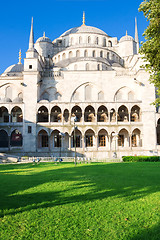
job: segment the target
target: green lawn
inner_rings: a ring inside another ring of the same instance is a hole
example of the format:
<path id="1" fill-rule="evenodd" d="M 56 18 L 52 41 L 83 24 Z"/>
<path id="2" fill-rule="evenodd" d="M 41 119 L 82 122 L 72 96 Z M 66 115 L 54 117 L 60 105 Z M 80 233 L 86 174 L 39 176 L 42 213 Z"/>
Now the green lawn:
<path id="1" fill-rule="evenodd" d="M 54 163 L 42 163 L 33 165 L 34 164 L 22 164 L 0 165 L 0 240 L 24 239 L 34 240 L 38 239 L 57 240 L 83 240 L 87 239 L 98 240 L 121 240 L 160 240 L 160 163 L 105 163 L 83 164 L 75 166 L 71 163 L 63 163 L 55 165 Z"/>

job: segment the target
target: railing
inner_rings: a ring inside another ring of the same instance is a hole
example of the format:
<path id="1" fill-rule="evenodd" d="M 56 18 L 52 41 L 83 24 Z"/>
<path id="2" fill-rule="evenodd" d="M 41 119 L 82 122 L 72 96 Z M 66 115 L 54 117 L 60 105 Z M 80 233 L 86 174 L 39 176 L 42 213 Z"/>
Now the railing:
<path id="1" fill-rule="evenodd" d="M 73 157 L 21 157 L 20 162 L 31 162 L 35 163 L 44 162 L 56 162 L 54 163 L 61 162 L 75 162 L 75 158 Z M 117 158 L 118 159 L 113 158 L 99 159 L 87 157 L 77 157 L 76 161 L 77 163 L 88 164 L 92 162 L 121 162 L 121 160 Z"/>
<path id="2" fill-rule="evenodd" d="M 57 78 L 55 77 L 59 78 L 63 78 L 63 73 L 60 71 L 54 71 L 56 72 L 52 71 L 45 71 L 42 73 L 42 77 L 53 77 Z"/>

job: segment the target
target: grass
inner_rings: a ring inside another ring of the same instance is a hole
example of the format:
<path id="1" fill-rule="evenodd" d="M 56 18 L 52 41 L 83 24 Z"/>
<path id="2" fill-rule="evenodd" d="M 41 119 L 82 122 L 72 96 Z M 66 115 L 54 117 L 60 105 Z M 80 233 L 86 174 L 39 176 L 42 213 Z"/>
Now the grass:
<path id="1" fill-rule="evenodd" d="M 57 164 L 51 163 L 42 163 L 38 164 L 22 164 L 0 165 L 0 240 L 24 239 L 35 240 L 40 239 L 55 240 L 83 240 L 87 239 L 98 240 L 138 240 L 142 239 L 151 240 L 160 240 L 160 234 L 160 163 L 98 163 L 74 166 L 74 164 L 68 163 Z"/>

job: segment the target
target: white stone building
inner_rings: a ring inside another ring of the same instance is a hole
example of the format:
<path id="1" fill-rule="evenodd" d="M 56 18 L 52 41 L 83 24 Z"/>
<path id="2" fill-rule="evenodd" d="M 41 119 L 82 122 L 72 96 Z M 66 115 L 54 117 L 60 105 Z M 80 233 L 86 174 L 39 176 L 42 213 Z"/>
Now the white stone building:
<path id="1" fill-rule="evenodd" d="M 34 43 L 33 30 L 33 20 L 32 22 L 28 49 L 24 61 L 24 66 L 21 62 L 21 52 L 19 58 L 19 63 L 8 67 L 0 77 L 0 152 L 7 152 L 18 153 L 22 155 L 35 155 L 74 156 L 75 144 L 76 142 L 76 148 L 77 156 L 82 156 L 93 157 L 101 159 L 113 157 L 115 151 L 119 158 L 124 155 L 143 155 L 154 154 L 157 150 L 157 138 L 156 129 L 158 117 L 155 108 L 151 103 L 155 100 L 155 87 L 148 82 L 149 76 L 141 67 L 143 63 L 141 56 L 138 54 L 139 44 L 137 28 L 137 24 L 135 24 L 135 39 L 127 34 L 119 40 L 115 37 L 111 37 L 98 28 L 85 25 L 85 20 L 83 16 L 83 22 L 82 26 L 73 28 L 64 33 L 52 42 L 45 34 Z M 76 130 L 74 136 L 74 124 L 72 116 L 76 117 L 75 126 Z"/>

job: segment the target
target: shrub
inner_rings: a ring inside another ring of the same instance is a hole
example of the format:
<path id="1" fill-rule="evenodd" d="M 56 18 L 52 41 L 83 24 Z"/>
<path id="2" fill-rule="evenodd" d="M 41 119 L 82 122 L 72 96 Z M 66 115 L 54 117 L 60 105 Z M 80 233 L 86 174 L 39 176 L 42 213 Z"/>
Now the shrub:
<path id="1" fill-rule="evenodd" d="M 122 158 L 123 162 L 160 162 L 160 157 L 158 156 L 123 156 Z"/>

